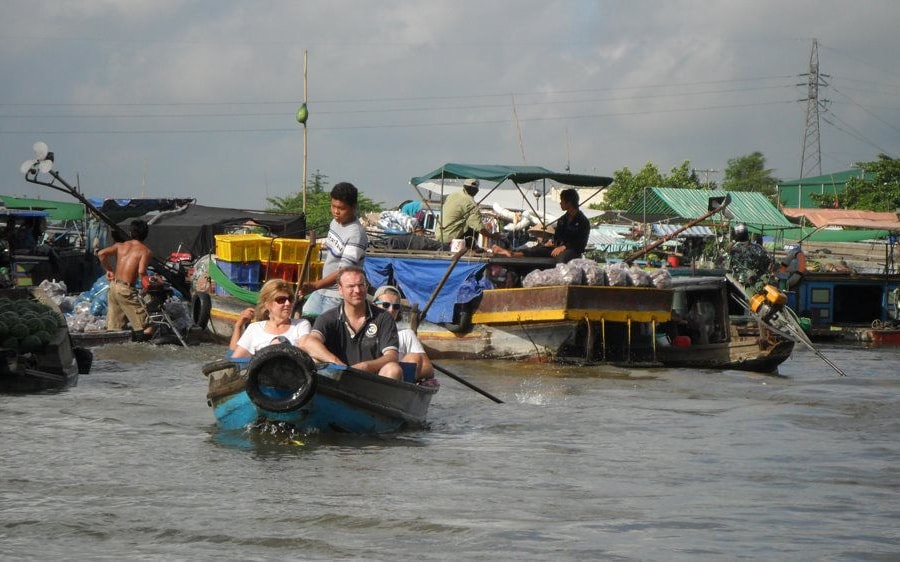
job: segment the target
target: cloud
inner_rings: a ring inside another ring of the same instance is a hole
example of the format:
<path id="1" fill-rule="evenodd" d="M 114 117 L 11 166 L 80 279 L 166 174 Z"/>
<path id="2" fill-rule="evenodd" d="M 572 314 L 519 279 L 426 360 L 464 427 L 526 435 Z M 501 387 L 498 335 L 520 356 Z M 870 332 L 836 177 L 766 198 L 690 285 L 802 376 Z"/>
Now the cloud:
<path id="1" fill-rule="evenodd" d="M 730 2 L 454 1 L 422 2 L 342 0 L 334 2 L 147 2 L 87 1 L 53 3 L 7 2 L 0 35 L 0 177 L 3 193 L 37 195 L 17 173 L 35 139 L 50 143 L 63 176 L 79 175 L 84 191 L 93 196 L 196 196 L 205 204 L 262 208 L 268 196 L 294 194 L 302 184 L 303 129 L 292 118 L 303 97 L 304 51 L 309 53 L 308 173 L 318 170 L 333 182 L 349 179 L 375 200 L 393 204 L 412 195 L 407 180 L 449 161 L 520 164 L 523 150 L 529 164 L 607 175 L 624 166 L 637 169 L 650 160 L 665 171 L 687 159 L 699 168 L 724 170 L 727 160 L 759 150 L 779 177 L 798 176 L 806 111 L 804 83 L 813 36 L 819 39 L 821 71 L 830 74 L 828 120 L 821 122 L 822 172 L 844 169 L 854 160 L 872 160 L 880 150 L 898 153 L 897 38 L 892 27 L 900 8 L 890 1 L 864 1 L 847 10 L 838 1 L 734 1 Z"/>

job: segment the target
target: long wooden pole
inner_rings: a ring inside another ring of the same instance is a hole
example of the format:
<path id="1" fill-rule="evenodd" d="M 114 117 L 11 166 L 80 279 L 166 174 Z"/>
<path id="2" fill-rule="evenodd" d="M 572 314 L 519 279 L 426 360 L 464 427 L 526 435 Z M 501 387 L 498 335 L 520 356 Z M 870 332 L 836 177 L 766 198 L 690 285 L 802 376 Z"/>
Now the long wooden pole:
<path id="1" fill-rule="evenodd" d="M 303 199 L 303 212 L 306 213 L 307 201 L 307 126 L 305 121 L 303 124 L 303 179 L 302 183 Z M 304 71 L 303 75 L 304 79 L 304 104 L 306 104 L 308 100 L 307 71 L 308 71 L 308 50 L 304 50 Z"/>

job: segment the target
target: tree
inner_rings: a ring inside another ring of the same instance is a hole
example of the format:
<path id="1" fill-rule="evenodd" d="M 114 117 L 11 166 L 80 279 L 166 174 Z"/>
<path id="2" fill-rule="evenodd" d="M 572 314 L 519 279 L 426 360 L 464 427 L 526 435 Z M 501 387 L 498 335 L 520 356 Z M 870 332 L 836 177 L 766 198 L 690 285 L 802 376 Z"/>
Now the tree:
<path id="1" fill-rule="evenodd" d="M 768 196 L 775 196 L 777 180 L 772 177 L 772 169 L 765 169 L 765 158 L 761 152 L 757 151 L 749 155 L 728 160 L 722 185 L 723 189 L 730 191 L 744 191 L 761 192 Z"/>
<path id="2" fill-rule="evenodd" d="M 643 198 L 645 188 L 658 187 L 699 188 L 700 186 L 696 176 L 690 166 L 689 161 L 685 161 L 679 166 L 671 169 L 669 176 L 663 176 L 652 162 L 648 162 L 636 176 L 626 167 L 616 171 L 613 175 L 614 181 L 604 193 L 604 201 L 596 206 L 591 204 L 591 208 L 599 208 L 605 210 L 626 209 L 634 205 Z"/>
<path id="3" fill-rule="evenodd" d="M 841 207 L 849 209 L 880 211 L 895 211 L 900 208 L 900 159 L 892 158 L 884 154 L 879 154 L 877 161 L 855 163 L 855 166 L 864 170 L 868 174 L 873 172 L 874 176 L 872 180 L 854 178 L 849 180 L 843 193 L 839 195 L 838 200 Z"/>
<path id="4" fill-rule="evenodd" d="M 328 227 L 332 219 L 330 207 L 330 190 L 327 182 L 328 176 L 323 174 L 317 169 L 310 177 L 308 184 L 306 198 L 306 222 L 307 228 L 315 230 L 320 237 L 327 233 Z M 285 197 L 271 197 L 266 199 L 270 206 L 267 210 L 275 212 L 301 214 L 303 207 L 303 196 L 302 191 Z M 383 210 L 382 204 L 373 201 L 359 192 L 357 212 L 360 217 L 371 212 L 379 212 Z"/>

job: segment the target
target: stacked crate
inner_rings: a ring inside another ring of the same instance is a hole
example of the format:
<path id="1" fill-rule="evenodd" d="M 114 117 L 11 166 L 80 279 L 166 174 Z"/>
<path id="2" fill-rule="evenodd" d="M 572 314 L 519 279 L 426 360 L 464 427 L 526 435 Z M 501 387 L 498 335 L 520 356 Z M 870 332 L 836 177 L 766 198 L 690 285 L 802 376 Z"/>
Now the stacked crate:
<path id="1" fill-rule="evenodd" d="M 263 262 L 269 259 L 272 239 L 258 234 L 227 234 L 215 236 L 216 246 L 216 264 L 230 280 L 242 288 L 258 292 L 261 286 L 260 277 Z M 217 286 L 215 290 L 217 295 L 227 296 L 229 294 L 222 288 Z"/>
<path id="2" fill-rule="evenodd" d="M 280 278 L 292 283 L 297 283 L 302 281 L 299 277 L 303 269 L 304 263 L 309 252 L 309 240 L 303 239 L 281 238 L 275 238 L 272 242 L 271 250 L 267 261 L 263 261 L 262 266 L 266 279 Z M 318 261 L 318 249 L 314 248 L 311 254 L 308 280 L 313 281 L 321 278 L 323 262 Z"/>

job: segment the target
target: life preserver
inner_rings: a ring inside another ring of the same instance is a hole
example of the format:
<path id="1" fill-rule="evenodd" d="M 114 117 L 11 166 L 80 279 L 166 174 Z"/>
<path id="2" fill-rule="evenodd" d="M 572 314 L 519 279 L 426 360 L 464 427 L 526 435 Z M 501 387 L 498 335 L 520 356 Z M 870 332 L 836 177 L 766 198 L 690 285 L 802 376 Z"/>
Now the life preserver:
<path id="1" fill-rule="evenodd" d="M 280 344 L 264 347 L 254 355 L 249 364 L 247 381 L 245 389 L 251 401 L 259 408 L 273 413 L 284 413 L 298 410 L 312 398 L 317 385 L 317 379 L 313 360 L 302 350 L 291 344 Z"/>
<path id="2" fill-rule="evenodd" d="M 202 329 L 206 328 L 210 318 L 211 310 L 211 299 L 209 294 L 204 292 L 195 291 L 191 298 L 191 304 L 192 322 Z"/>

